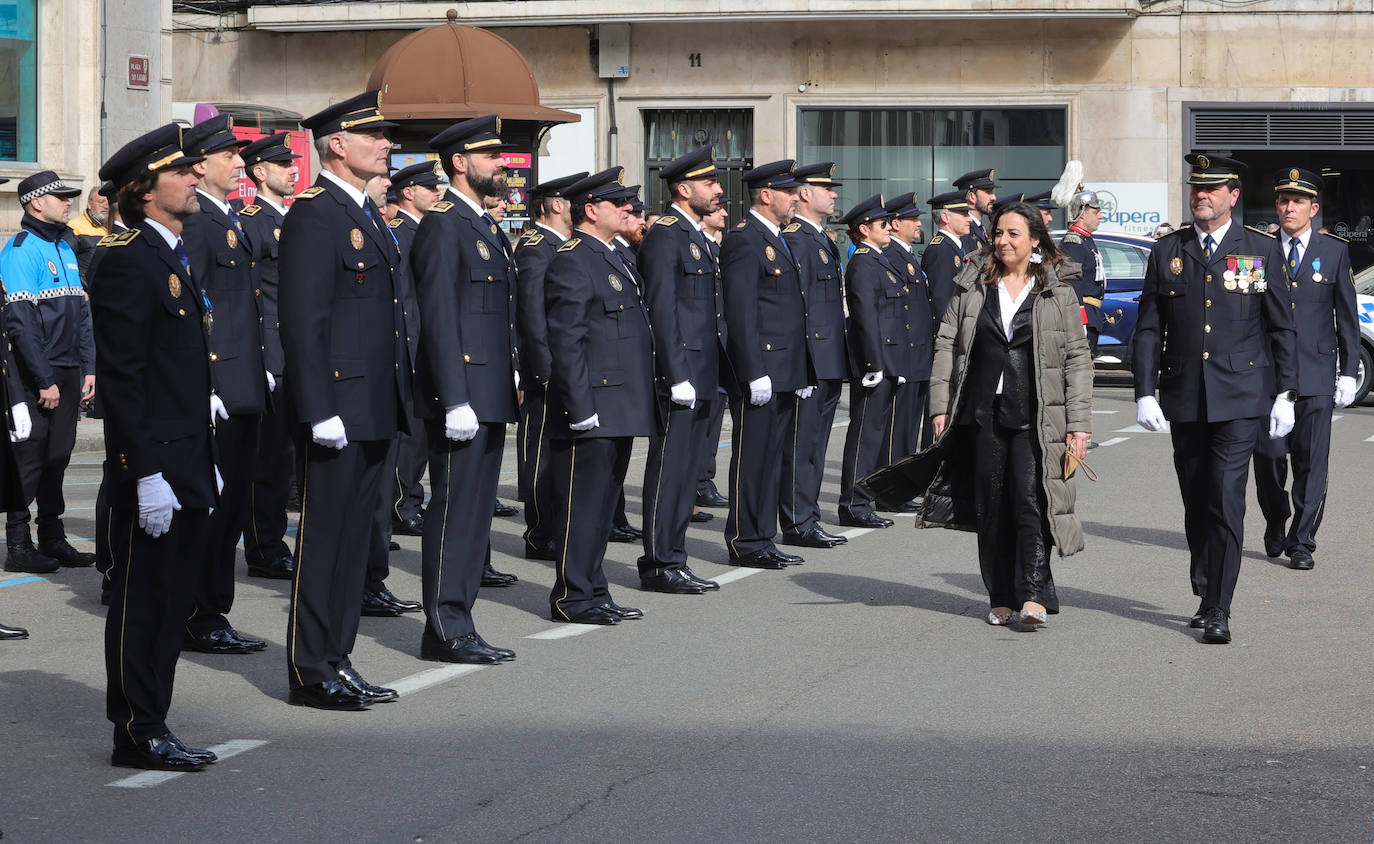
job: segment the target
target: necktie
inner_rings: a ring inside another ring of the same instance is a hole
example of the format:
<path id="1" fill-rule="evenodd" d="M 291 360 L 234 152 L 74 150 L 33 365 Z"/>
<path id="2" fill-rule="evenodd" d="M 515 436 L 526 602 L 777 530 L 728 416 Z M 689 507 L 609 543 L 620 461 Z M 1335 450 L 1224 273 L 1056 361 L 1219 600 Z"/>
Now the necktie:
<path id="1" fill-rule="evenodd" d="M 1203 245 L 1203 252 L 1205 259 L 1210 260 L 1214 247 L 1214 242 L 1210 234 L 1204 236 Z"/>
<path id="2" fill-rule="evenodd" d="M 228 216 L 237 230 L 242 231 L 241 219 L 232 206 L 228 207 Z"/>
<path id="3" fill-rule="evenodd" d="M 190 275 L 190 263 L 188 254 L 185 249 L 182 240 L 177 239 L 174 249 L 176 256 L 189 277 Z"/>
<path id="4" fill-rule="evenodd" d="M 1292 237 L 1290 241 L 1290 249 L 1288 255 L 1289 268 L 1290 274 L 1295 273 L 1300 262 L 1299 241 L 1298 237 Z"/>
<path id="5" fill-rule="evenodd" d="M 795 264 L 791 251 L 787 244 L 785 239 L 780 236 L 779 235 L 778 240 L 782 247 L 783 251 L 788 257 L 791 261 L 792 259 Z"/>

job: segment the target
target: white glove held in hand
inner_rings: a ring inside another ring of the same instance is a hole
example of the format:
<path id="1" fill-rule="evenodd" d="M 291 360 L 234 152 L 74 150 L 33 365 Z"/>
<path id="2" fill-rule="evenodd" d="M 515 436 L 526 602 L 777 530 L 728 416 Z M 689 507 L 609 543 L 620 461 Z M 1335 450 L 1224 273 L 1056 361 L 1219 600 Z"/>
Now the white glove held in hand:
<path id="1" fill-rule="evenodd" d="M 345 428 L 341 417 L 336 415 L 325 420 L 312 424 L 312 438 L 314 442 L 323 446 L 339 450 L 343 449 L 347 444 Z"/>
<path id="2" fill-rule="evenodd" d="M 169 531 L 174 511 L 182 509 L 179 501 L 160 472 L 140 479 L 137 483 L 137 497 L 139 509 L 139 526 L 154 539 Z"/>
<path id="3" fill-rule="evenodd" d="M 1295 419 L 1294 402 L 1281 396 L 1276 398 L 1270 413 L 1269 435 L 1270 439 L 1278 439 L 1287 435 L 1292 431 Z"/>
<path id="4" fill-rule="evenodd" d="M 570 429 L 579 432 L 591 430 L 599 426 L 599 416 L 594 413 L 591 417 L 581 422 L 574 423 L 570 423 Z"/>
<path id="5" fill-rule="evenodd" d="M 464 442 L 472 440 L 478 432 L 479 424 L 475 412 L 465 403 L 447 409 L 445 417 L 445 436 L 452 440 Z"/>
<path id="6" fill-rule="evenodd" d="M 684 381 L 673 385 L 670 389 L 670 395 L 672 402 L 681 405 L 690 409 L 694 408 L 696 397 L 695 390 L 690 381 Z"/>
<path id="7" fill-rule="evenodd" d="M 1137 399 L 1137 423 L 1148 431 L 1159 432 L 1167 430 L 1168 423 L 1158 402 L 1153 396 L 1147 396 Z"/>
<path id="8" fill-rule="evenodd" d="M 749 383 L 750 393 L 750 403 L 755 406 L 761 406 L 771 401 L 772 393 L 771 378 L 766 375 Z"/>
<path id="9" fill-rule="evenodd" d="M 265 371 L 266 379 L 269 391 L 269 393 L 274 392 L 276 388 L 276 379 L 270 371 Z"/>
<path id="10" fill-rule="evenodd" d="M 222 401 L 215 393 L 210 393 L 210 420 L 213 428 L 217 423 L 218 419 L 228 419 L 229 414 Z"/>
<path id="11" fill-rule="evenodd" d="M 861 385 L 866 388 L 870 388 L 874 387 L 882 381 L 884 375 L 883 371 L 867 372 L 861 379 Z"/>
<path id="12" fill-rule="evenodd" d="M 26 403 L 20 402 L 11 407 L 11 417 L 13 424 L 13 430 L 10 434 L 11 442 L 22 442 L 28 439 L 32 432 L 32 421 Z"/>
<path id="13" fill-rule="evenodd" d="M 1356 379 L 1352 376 L 1341 376 L 1337 378 L 1334 395 L 1334 402 L 1336 407 L 1343 408 L 1350 406 L 1354 401 L 1356 390 Z"/>
<path id="14" fill-rule="evenodd" d="M 800 399 L 804 400 L 809 398 L 814 394 L 815 386 L 808 386 L 803 388 L 802 388 L 795 391 L 795 395 Z"/>
<path id="15" fill-rule="evenodd" d="M 897 376 L 897 382 L 899 386 L 904 385 L 907 381 L 904 376 Z"/>

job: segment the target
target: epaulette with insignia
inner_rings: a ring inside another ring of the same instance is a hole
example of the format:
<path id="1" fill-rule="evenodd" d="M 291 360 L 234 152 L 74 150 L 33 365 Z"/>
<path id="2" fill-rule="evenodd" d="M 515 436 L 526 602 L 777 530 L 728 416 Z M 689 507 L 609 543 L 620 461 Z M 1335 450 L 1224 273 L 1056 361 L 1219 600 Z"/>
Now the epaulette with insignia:
<path id="1" fill-rule="evenodd" d="M 541 243 L 544 237 L 540 232 L 531 231 L 524 236 L 524 245 L 531 246 Z"/>
<path id="2" fill-rule="evenodd" d="M 404 221 L 399 215 L 388 222 L 388 228 L 392 229 L 396 229 L 400 227 L 404 224 Z"/>
<path id="3" fill-rule="evenodd" d="M 866 254 L 870 252 L 870 248 L 866 246 L 863 246 L 856 249 L 854 253 L 855 255 Z"/>
<path id="4" fill-rule="evenodd" d="M 581 243 L 580 238 L 571 238 L 560 246 L 557 251 L 560 252 L 565 252 L 570 251 L 575 248 Z"/>
<path id="5" fill-rule="evenodd" d="M 744 228 L 747 224 L 747 220 L 742 219 L 736 226 L 736 228 Z"/>
<path id="6" fill-rule="evenodd" d="M 1062 238 L 1062 243 L 1077 244 L 1083 243 L 1083 237 L 1076 232 L 1069 232 Z"/>
<path id="7" fill-rule="evenodd" d="M 1260 234 L 1272 239 L 1277 239 L 1275 235 L 1267 231 L 1246 224 L 1245 228 L 1258 234 Z"/>
<path id="8" fill-rule="evenodd" d="M 96 246 L 105 247 L 111 247 L 124 246 L 134 241 L 141 233 L 140 229 L 134 228 L 121 233 L 107 235 L 98 242 Z"/>
<path id="9" fill-rule="evenodd" d="M 930 245 L 932 246 L 937 245 L 944 242 L 944 236 L 941 234 L 937 234 L 931 241 Z"/>
<path id="10" fill-rule="evenodd" d="M 800 224 L 795 222 L 790 224 L 782 230 L 785 233 L 794 233 L 800 230 Z"/>
<path id="11" fill-rule="evenodd" d="M 659 225 L 670 226 L 675 224 L 679 219 L 675 216 L 668 215 L 670 216 L 661 216 L 655 221 L 655 225 Z"/>
<path id="12" fill-rule="evenodd" d="M 253 217 L 261 211 L 261 207 L 255 204 L 251 204 L 245 206 L 237 212 L 239 216 Z"/>
<path id="13" fill-rule="evenodd" d="M 296 200 L 310 200 L 325 192 L 325 188 L 316 186 L 306 190 L 296 196 Z"/>
<path id="14" fill-rule="evenodd" d="M 1333 234 L 1329 232 L 1319 232 L 1326 236 L 1341 242 L 1349 244 L 1347 243 L 1351 242 L 1346 238 Z"/>
<path id="15" fill-rule="evenodd" d="M 441 213 L 446 213 L 454 207 L 451 201 L 444 200 L 435 203 L 428 209 L 432 212 Z"/>

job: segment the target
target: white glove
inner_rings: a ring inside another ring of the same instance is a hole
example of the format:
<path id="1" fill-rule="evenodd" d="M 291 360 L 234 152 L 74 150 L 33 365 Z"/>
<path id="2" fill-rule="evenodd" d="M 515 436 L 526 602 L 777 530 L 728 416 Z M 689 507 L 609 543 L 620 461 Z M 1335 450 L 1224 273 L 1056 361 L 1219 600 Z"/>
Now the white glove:
<path id="1" fill-rule="evenodd" d="M 213 428 L 217 423 L 217 419 L 228 419 L 228 413 L 222 401 L 215 393 L 210 393 L 210 420 Z"/>
<path id="2" fill-rule="evenodd" d="M 516 390 L 520 390 L 520 375 L 518 370 L 513 370 L 514 385 Z"/>
<path id="3" fill-rule="evenodd" d="M 139 479 L 137 483 L 137 496 L 139 511 L 139 526 L 155 539 L 168 531 L 172 521 L 174 511 L 182 510 L 180 502 L 160 472 Z"/>
<path id="4" fill-rule="evenodd" d="M 1153 396 L 1145 396 L 1137 399 L 1137 423 L 1148 431 L 1153 432 L 1164 431 L 1168 429 L 1168 423 L 1158 402 Z"/>
<path id="5" fill-rule="evenodd" d="M 26 403 L 20 402 L 11 407 L 11 416 L 14 428 L 10 435 L 11 442 L 22 442 L 28 439 L 32 431 L 32 421 Z"/>
<path id="6" fill-rule="evenodd" d="M 755 406 L 761 406 L 771 401 L 772 393 L 771 378 L 766 375 L 758 379 L 749 382 L 750 394 L 750 403 Z"/>
<path id="7" fill-rule="evenodd" d="M 1294 402 L 1280 395 L 1275 400 L 1270 414 L 1269 435 L 1270 439 L 1279 439 L 1287 435 L 1292 431 L 1295 419 Z"/>
<path id="8" fill-rule="evenodd" d="M 579 432 L 591 430 L 599 426 L 599 415 L 594 413 L 590 418 L 577 423 L 570 423 L 570 429 Z"/>
<path id="9" fill-rule="evenodd" d="M 882 381 L 884 375 L 883 371 L 867 372 L 861 379 L 861 386 L 868 388 L 874 387 Z"/>
<path id="10" fill-rule="evenodd" d="M 906 381 L 905 377 L 901 376 L 897 376 L 897 382 L 899 386 L 904 385 Z"/>
<path id="11" fill-rule="evenodd" d="M 217 465 L 214 466 L 215 479 L 217 494 L 222 492 L 224 487 L 224 483 L 219 469 Z"/>
<path id="12" fill-rule="evenodd" d="M 311 431 L 313 441 L 320 445 L 338 450 L 342 449 L 348 444 L 344 424 L 341 418 L 337 415 L 313 424 Z"/>
<path id="13" fill-rule="evenodd" d="M 1343 408 L 1350 406 L 1354 401 L 1356 390 L 1356 379 L 1352 376 L 1341 376 L 1337 378 L 1335 389 L 1334 399 L 1336 407 Z"/>
<path id="14" fill-rule="evenodd" d="M 276 379 L 270 371 L 265 372 L 269 393 L 274 392 L 276 387 Z"/>
<path id="15" fill-rule="evenodd" d="M 696 397 L 695 390 L 690 381 L 684 381 L 673 385 L 670 389 L 671 402 L 681 405 L 690 409 L 694 408 Z"/>
<path id="16" fill-rule="evenodd" d="M 446 437 L 452 440 L 464 442 L 474 439 L 479 429 L 477 416 L 468 403 L 464 403 L 447 409 L 444 422 Z"/>
<path id="17" fill-rule="evenodd" d="M 804 400 L 809 398 L 814 394 L 815 386 L 808 386 L 803 388 L 802 388 L 795 391 L 795 395 L 800 399 Z"/>

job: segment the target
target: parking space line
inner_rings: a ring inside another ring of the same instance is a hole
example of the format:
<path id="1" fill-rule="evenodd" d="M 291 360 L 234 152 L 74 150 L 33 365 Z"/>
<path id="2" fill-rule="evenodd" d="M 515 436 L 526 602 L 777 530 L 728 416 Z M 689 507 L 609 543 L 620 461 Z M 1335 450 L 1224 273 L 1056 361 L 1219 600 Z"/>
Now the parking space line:
<path id="1" fill-rule="evenodd" d="M 1130 437 L 1115 437 L 1098 444 L 1101 447 L 1106 447 L 1128 441 Z"/>
<path id="2" fill-rule="evenodd" d="M 482 669 L 487 666 L 463 664 L 451 664 L 428 669 L 384 685 L 393 689 L 400 695 L 405 695 L 416 692 Z"/>
<path id="3" fill-rule="evenodd" d="M 139 789 L 152 787 L 186 775 L 186 772 L 146 771 L 107 784 L 108 787 L 131 788 Z M 268 740 L 256 740 L 238 739 L 213 746 L 208 749 L 216 754 L 221 762 L 227 759 L 245 752 L 268 744 Z"/>
<path id="4" fill-rule="evenodd" d="M 573 624 L 566 624 L 527 636 L 524 638 L 540 640 L 556 640 L 586 634 L 601 629 L 602 625 Z"/>

